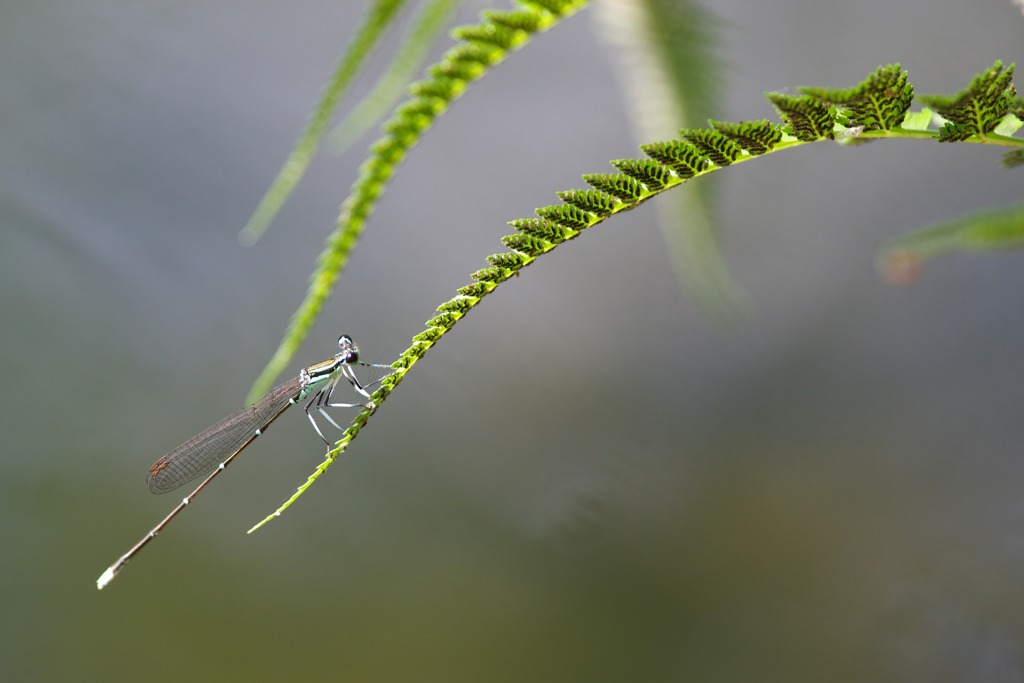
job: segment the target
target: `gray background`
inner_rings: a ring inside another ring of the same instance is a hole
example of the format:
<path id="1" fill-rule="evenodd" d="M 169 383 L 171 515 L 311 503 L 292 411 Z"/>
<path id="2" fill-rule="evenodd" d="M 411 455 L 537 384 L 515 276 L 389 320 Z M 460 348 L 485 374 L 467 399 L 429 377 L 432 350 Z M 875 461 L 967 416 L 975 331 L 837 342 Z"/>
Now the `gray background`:
<path id="1" fill-rule="evenodd" d="M 504 286 L 419 363 L 348 453 L 287 515 L 252 537 L 243 531 L 275 507 L 320 462 L 323 448 L 300 413 L 286 416 L 102 594 L 94 578 L 177 502 L 146 491 L 144 471 L 155 458 L 238 406 L 289 319 L 367 144 L 342 158 L 322 155 L 270 233 L 252 250 L 234 239 L 293 142 L 364 5 L 358 2 L 65 2 L 0 5 L 0 309 L 4 394 L 0 408 L 0 679 L 7 680 L 543 680 L 822 680 L 1009 681 L 1024 677 L 1024 508 L 1022 255 L 940 259 L 910 288 L 891 288 L 874 273 L 873 252 L 885 238 L 938 219 L 1020 199 L 1021 170 L 1004 170 L 996 149 L 906 141 L 847 149 L 821 143 L 719 174 L 720 215 L 728 262 L 753 303 L 745 324 L 727 333 L 703 317 L 674 281 L 650 204 L 602 225 Z M 498 244 L 508 219 L 526 216 L 613 159 L 638 153 L 589 10 L 515 55 L 455 105 L 403 164 L 293 371 L 331 354 L 339 332 L 354 335 L 369 359 L 390 362 Z M 996 59 L 1020 62 L 1024 18 L 1010 2 L 729 2 L 716 2 L 726 83 L 720 120 L 774 116 L 760 93 L 803 84 L 849 87 L 880 64 L 900 61 L 920 92 L 953 91 Z"/>

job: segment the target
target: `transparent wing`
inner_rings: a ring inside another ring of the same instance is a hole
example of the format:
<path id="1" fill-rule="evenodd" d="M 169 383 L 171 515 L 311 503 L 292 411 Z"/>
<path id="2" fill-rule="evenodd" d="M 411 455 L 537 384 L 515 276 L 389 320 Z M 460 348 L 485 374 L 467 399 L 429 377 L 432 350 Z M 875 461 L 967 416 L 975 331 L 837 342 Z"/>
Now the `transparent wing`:
<path id="1" fill-rule="evenodd" d="M 165 493 L 207 474 L 227 459 L 286 409 L 300 392 L 300 379 L 297 377 L 291 381 L 275 388 L 254 404 L 216 423 L 185 442 L 158 460 L 150 467 L 147 477 L 149 488 L 152 493 Z"/>

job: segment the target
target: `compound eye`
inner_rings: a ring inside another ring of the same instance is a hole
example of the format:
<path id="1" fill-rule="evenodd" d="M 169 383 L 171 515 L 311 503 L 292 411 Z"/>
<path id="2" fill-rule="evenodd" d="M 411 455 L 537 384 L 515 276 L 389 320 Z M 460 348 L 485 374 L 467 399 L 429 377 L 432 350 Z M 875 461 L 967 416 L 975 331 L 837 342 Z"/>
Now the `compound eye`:
<path id="1" fill-rule="evenodd" d="M 359 353 L 358 348 L 352 339 L 352 338 L 347 335 L 341 335 L 338 340 L 339 346 L 346 358 L 346 363 L 354 363 L 358 361 Z"/>

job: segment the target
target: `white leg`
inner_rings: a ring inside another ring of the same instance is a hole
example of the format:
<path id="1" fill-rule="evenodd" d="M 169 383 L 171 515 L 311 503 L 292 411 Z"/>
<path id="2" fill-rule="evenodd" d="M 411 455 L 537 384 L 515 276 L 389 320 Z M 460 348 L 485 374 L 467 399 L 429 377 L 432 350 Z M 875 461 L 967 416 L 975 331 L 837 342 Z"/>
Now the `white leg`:
<path id="1" fill-rule="evenodd" d="M 322 433 L 309 410 L 313 404 L 324 392 L 320 391 L 304 405 L 304 411 L 308 419 L 309 419 L 315 430 L 322 440 L 329 446 L 331 444 Z"/>
<path id="2" fill-rule="evenodd" d="M 350 366 L 346 365 L 342 367 L 342 373 L 345 377 L 360 394 L 369 399 L 370 395 L 360 383 Z"/>
<path id="3" fill-rule="evenodd" d="M 333 426 L 340 431 L 344 431 L 342 427 L 335 422 L 331 416 L 324 410 L 324 406 L 317 406 L 317 409 L 324 418 Z M 326 406 L 331 406 L 331 404 L 326 404 Z"/>

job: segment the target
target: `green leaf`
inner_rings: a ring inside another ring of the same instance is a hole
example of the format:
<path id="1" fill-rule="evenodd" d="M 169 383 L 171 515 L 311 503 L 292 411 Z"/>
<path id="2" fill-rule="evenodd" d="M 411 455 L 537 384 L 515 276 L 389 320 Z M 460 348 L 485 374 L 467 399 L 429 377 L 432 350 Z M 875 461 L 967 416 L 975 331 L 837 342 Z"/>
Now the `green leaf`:
<path id="1" fill-rule="evenodd" d="M 515 271 L 520 269 L 533 260 L 521 254 L 513 252 L 506 252 L 488 256 L 486 260 L 493 266 L 511 271 Z"/>
<path id="2" fill-rule="evenodd" d="M 799 91 L 818 99 L 827 104 L 836 105 L 847 127 L 867 130 L 891 130 L 901 125 L 913 99 L 913 86 L 909 83 L 907 74 L 899 64 L 891 64 L 878 69 L 856 87 L 844 90 L 800 86 Z"/>
<path id="3" fill-rule="evenodd" d="M 624 203 L 634 203 L 644 195 L 646 191 L 639 181 L 623 174 L 588 174 L 583 176 L 584 181 L 591 185 L 597 190 L 612 196 Z"/>
<path id="4" fill-rule="evenodd" d="M 494 266 L 485 268 L 472 273 L 470 277 L 480 282 L 491 283 L 497 283 L 503 281 L 508 278 L 509 273 L 503 269 Z"/>
<path id="5" fill-rule="evenodd" d="M 440 305 L 436 310 L 440 313 L 448 313 L 463 314 L 474 306 L 479 297 L 470 297 L 461 295 Z"/>
<path id="6" fill-rule="evenodd" d="M 711 120 L 709 124 L 718 131 L 732 140 L 751 155 L 759 155 L 770 151 L 782 138 L 782 130 L 778 125 L 766 120 L 735 123 L 722 122 Z"/>
<path id="7" fill-rule="evenodd" d="M 670 141 L 653 143 L 641 145 L 641 150 L 651 158 L 669 167 L 683 179 L 691 178 L 696 174 L 704 171 L 707 167 L 709 160 L 707 156 L 693 145 L 680 140 L 672 140 Z"/>
<path id="8" fill-rule="evenodd" d="M 892 240 L 880 249 L 877 261 L 880 270 L 891 281 L 902 284 L 916 279 L 924 263 L 942 254 L 961 252 L 983 252 L 1012 250 L 1024 248 L 1024 204 L 1013 207 L 983 211 L 909 233 Z"/>
<path id="9" fill-rule="evenodd" d="M 499 25 L 511 30 L 521 31 L 528 34 L 537 32 L 541 27 L 541 15 L 535 12 L 529 11 L 495 11 L 491 10 L 481 13 L 484 19 L 496 25 Z"/>
<path id="10" fill-rule="evenodd" d="M 366 222 L 406 153 L 449 105 L 451 101 L 443 98 L 459 96 L 470 81 L 482 77 L 490 67 L 500 62 L 508 53 L 498 45 L 509 44 L 520 48 L 528 36 L 521 19 L 496 20 L 491 12 L 477 27 L 459 30 L 468 40 L 450 49 L 437 67 L 428 69 L 429 76 L 411 87 L 417 94 L 413 102 L 398 108 L 394 117 L 383 126 L 386 136 L 371 146 L 371 155 L 360 168 L 360 175 L 342 205 L 337 227 L 328 238 L 304 300 L 292 318 L 288 329 L 273 356 L 250 390 L 250 398 L 262 396 L 289 362 L 305 337 L 330 294 L 361 234 Z M 539 31 L 546 31 L 586 6 L 589 0 L 521 0 L 524 10 L 536 15 L 532 25 Z"/>
<path id="11" fill-rule="evenodd" d="M 612 165 L 623 173 L 643 183 L 650 192 L 658 192 L 672 182 L 671 171 L 665 166 L 654 161 L 631 159 L 619 159 L 611 161 Z"/>
<path id="12" fill-rule="evenodd" d="M 953 96 L 937 95 L 923 95 L 918 98 L 948 121 L 938 137 L 940 142 L 962 141 L 977 135 L 983 136 L 994 131 L 1006 115 L 1016 103 L 1016 92 L 1012 83 L 1013 63 L 1004 69 L 1001 61 L 996 61 L 991 68 L 973 78 L 968 88 Z"/>
<path id="13" fill-rule="evenodd" d="M 572 205 L 560 204 L 539 208 L 534 212 L 541 218 L 550 221 L 565 228 L 577 231 L 587 228 L 596 221 L 597 217 L 589 212 Z"/>
<path id="14" fill-rule="evenodd" d="M 574 190 L 558 193 L 564 204 L 537 209 L 537 217 L 512 221 L 517 233 L 501 240 L 513 251 L 488 256 L 488 266 L 472 274 L 473 282 L 459 289 L 456 297 L 438 307 L 439 313 L 427 322 L 426 329 L 414 336 L 411 346 L 391 365 L 395 372 L 384 379 L 370 401 L 378 407 L 420 358 L 498 285 L 558 245 L 580 236 L 583 230 L 681 183 L 685 177 L 701 177 L 724 169 L 720 165 L 708 165 L 708 156 L 688 141 L 676 140 L 642 146 L 651 159 L 621 159 L 611 162 L 626 176 L 644 185 L 645 193 L 637 200 L 632 182 L 620 186 L 618 176 L 594 175 L 595 184 L 611 187 L 627 198 L 624 202 L 600 190 Z M 1024 205 L 1010 209 L 985 213 L 909 235 L 891 243 L 880 259 L 884 265 L 900 261 L 911 269 L 937 254 L 957 250 L 994 250 L 1024 247 Z M 775 94 L 769 96 L 786 118 L 790 129 L 801 137 L 770 147 L 770 152 L 797 148 L 816 140 L 831 139 L 836 116 L 836 107 L 809 95 L 797 97 Z M 360 412 L 318 468 L 282 506 L 253 529 L 280 515 L 344 452 L 372 414 L 373 408 Z M 388 138 L 374 146 L 376 156 L 363 172 L 386 180 L 390 175 L 390 165 L 400 160 L 411 143 L 405 136 Z M 352 246 L 346 243 L 324 253 L 325 265 L 317 272 L 310 292 L 319 296 L 321 287 L 328 288 Z M 347 200 L 345 207 L 361 225 L 381 190 L 382 180 L 376 185 L 358 185 L 361 204 Z M 742 145 L 732 134 L 742 130 L 746 124 L 720 124 L 707 135 L 687 134 L 722 153 L 721 141 Z M 922 124 L 923 116 L 912 120 L 908 129 L 863 132 L 865 138 L 895 137 L 933 141 L 936 135 L 913 129 Z M 1024 140 L 1002 137 L 971 141 L 1017 149 L 1024 158 Z M 293 323 L 303 335 L 308 321 L 299 315 L 315 315 L 322 300 L 297 312 Z M 347 226 L 343 225 L 331 239 L 354 240 L 359 231 Z M 426 117 L 419 106 L 408 110 Z M 475 54 L 462 46 L 458 54 Z M 756 126 L 759 130 L 772 131 L 772 126 Z M 735 158 L 745 163 L 756 157 Z M 551 4 L 558 0 L 535 0 Z"/>
<path id="15" fill-rule="evenodd" d="M 492 290 L 496 286 L 492 283 L 482 282 L 475 282 L 457 289 L 457 293 L 466 296 L 472 296 L 478 298 L 484 296 Z"/>
<path id="16" fill-rule="evenodd" d="M 556 195 L 563 201 L 602 218 L 608 216 L 623 203 L 605 192 L 597 190 L 579 190 L 559 191 Z M 514 220 L 513 225 L 518 224 Z"/>
<path id="17" fill-rule="evenodd" d="M 424 61 L 429 49 L 441 32 L 461 0 L 431 0 L 425 4 L 384 74 L 378 80 L 372 89 L 333 130 L 328 136 L 333 150 L 339 154 L 345 151 L 379 121 L 400 97 L 404 90 Z"/>
<path id="18" fill-rule="evenodd" d="M 544 240 L 524 234 L 506 235 L 501 240 L 505 246 L 515 251 L 528 256 L 537 256 L 551 249 L 553 244 Z"/>
<path id="19" fill-rule="evenodd" d="M 239 240 L 244 244 L 253 245 L 269 226 L 307 170 L 319 146 L 328 125 L 344 93 L 351 84 L 360 66 L 371 52 L 406 0 L 377 0 L 366 15 L 346 53 L 339 63 L 299 140 L 239 235 Z"/>
<path id="20" fill-rule="evenodd" d="M 682 130 L 680 133 L 683 138 L 695 146 L 715 164 L 719 166 L 729 166 L 741 155 L 741 147 L 728 136 L 716 130 L 696 129 L 694 130 Z"/>
<path id="21" fill-rule="evenodd" d="M 458 27 L 452 30 L 452 36 L 459 40 L 484 44 L 492 46 L 503 52 L 511 50 L 522 44 L 529 35 L 523 30 L 511 28 L 506 25 L 488 21 L 477 25 Z"/>
<path id="22" fill-rule="evenodd" d="M 1006 115 L 993 131 L 996 135 L 1011 136 L 1024 125 L 1024 122 L 1014 114 L 1011 113 Z"/>
<path id="23" fill-rule="evenodd" d="M 553 244 L 557 244 L 563 242 L 577 231 L 568 229 L 552 221 L 541 218 L 530 218 L 528 219 L 518 219 L 508 222 L 511 226 L 521 233 L 540 239 Z"/>
<path id="24" fill-rule="evenodd" d="M 825 138 L 832 140 L 836 138 L 833 131 L 836 120 L 836 109 L 813 96 L 792 96 L 779 93 L 770 93 L 766 96 L 782 117 L 784 122 L 791 127 L 792 133 L 797 139 L 803 142 L 810 142 Z"/>
<path id="25" fill-rule="evenodd" d="M 593 7 L 601 33 L 611 47 L 611 60 L 637 140 L 662 139 L 682 127 L 691 128 L 703 125 L 719 108 L 723 80 L 721 55 L 724 23 L 701 0 L 604 0 Z M 716 315 L 737 310 L 738 285 L 731 281 L 717 244 L 716 209 L 716 186 L 706 181 L 656 204 L 655 212 L 677 278 L 706 314 Z M 696 157 L 688 167 L 672 163 L 676 160 L 660 159 L 684 179 L 694 176 Z M 700 160 L 701 168 L 707 163 L 706 158 Z"/>
<path id="26" fill-rule="evenodd" d="M 908 112 L 901 125 L 903 129 L 907 130 L 924 131 L 928 130 L 933 118 L 934 112 L 930 109 L 924 108 L 917 112 Z"/>
<path id="27" fill-rule="evenodd" d="M 1013 100 L 1013 101 L 1010 107 L 1010 112 L 1019 119 L 1024 120 L 1024 98 L 1018 97 Z"/>

